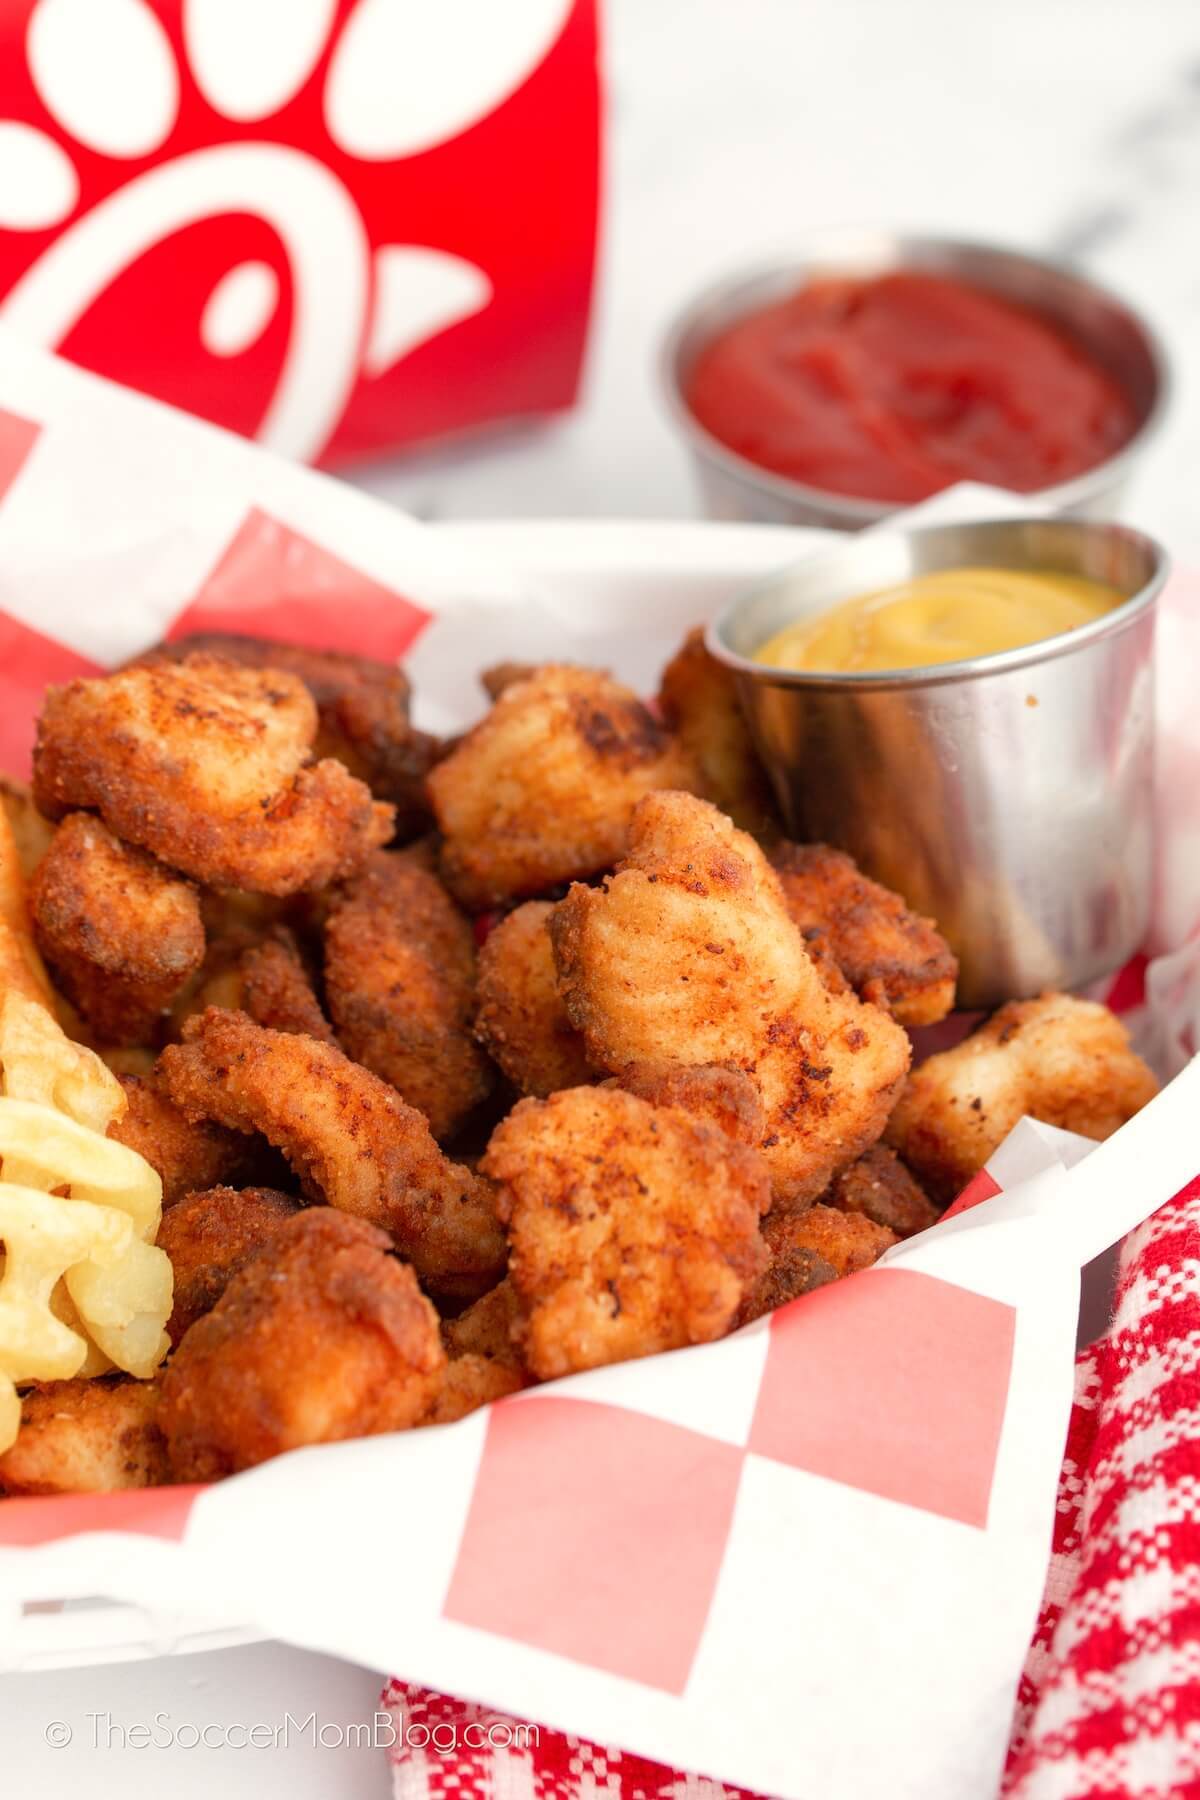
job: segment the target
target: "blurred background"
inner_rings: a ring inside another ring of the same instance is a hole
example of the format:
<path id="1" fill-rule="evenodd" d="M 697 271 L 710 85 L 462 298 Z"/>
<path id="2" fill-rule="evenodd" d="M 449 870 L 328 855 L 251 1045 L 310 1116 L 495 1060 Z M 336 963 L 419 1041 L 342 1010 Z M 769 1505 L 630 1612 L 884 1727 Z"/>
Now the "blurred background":
<path id="1" fill-rule="evenodd" d="M 971 235 L 1075 258 L 1150 314 L 1173 352 L 1179 389 L 1170 420 L 1139 478 L 1130 509 L 1178 550 L 1200 555 L 1200 513 L 1192 495 L 1200 465 L 1200 268 L 1195 249 L 1200 203 L 1200 11 L 1187 0 L 1006 0 L 1005 5 L 925 0 L 602 0 L 601 27 L 608 111 L 596 308 L 579 411 L 556 423 L 467 449 L 374 467 L 359 477 L 374 491 L 426 515 L 542 514 L 685 515 L 699 506 L 682 447 L 665 414 L 656 378 L 655 347 L 671 314 L 699 285 L 735 266 L 788 247 L 791 236 L 815 225 L 864 222 Z"/>

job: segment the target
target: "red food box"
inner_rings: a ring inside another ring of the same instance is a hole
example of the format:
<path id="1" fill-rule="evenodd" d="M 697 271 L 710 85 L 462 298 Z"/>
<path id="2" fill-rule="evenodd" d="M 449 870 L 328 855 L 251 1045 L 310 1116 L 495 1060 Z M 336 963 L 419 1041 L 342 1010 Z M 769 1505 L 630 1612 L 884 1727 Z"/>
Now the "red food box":
<path id="1" fill-rule="evenodd" d="M 599 115 L 595 0 L 23 0 L 0 0 L 0 325 L 98 372 L 242 432 L 294 457 L 336 464 L 510 418 L 567 407 L 576 395 L 591 293 L 596 228 Z"/>

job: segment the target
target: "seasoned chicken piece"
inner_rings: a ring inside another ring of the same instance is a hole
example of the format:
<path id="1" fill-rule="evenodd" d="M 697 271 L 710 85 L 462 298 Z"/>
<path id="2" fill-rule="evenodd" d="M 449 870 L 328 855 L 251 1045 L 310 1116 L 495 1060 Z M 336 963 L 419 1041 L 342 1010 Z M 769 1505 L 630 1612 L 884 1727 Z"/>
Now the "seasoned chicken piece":
<path id="1" fill-rule="evenodd" d="M 83 812 L 64 817 L 30 884 L 29 897 L 37 944 L 67 997 L 76 1005 L 99 1040 L 116 1045 L 137 1045 L 151 1037 L 162 1013 L 202 964 L 206 947 L 199 900 L 193 884 L 178 877 L 145 852 L 120 842 L 99 820 Z"/>
<path id="2" fill-rule="evenodd" d="M 740 701 L 733 672 L 711 656 L 706 647 L 703 627 L 693 630 L 663 672 L 659 700 L 663 719 L 673 730 L 700 770 L 700 791 L 743 830 L 766 842 L 779 835 L 779 819 L 767 776 L 757 756 Z"/>
<path id="3" fill-rule="evenodd" d="M 744 1294 L 766 1262 L 757 1223 L 769 1200 L 769 1181 L 760 1156 L 678 1108 L 656 1106 L 618 1090 L 586 1087 L 521 1102 L 493 1134 L 481 1167 L 501 1185 L 500 1209 L 511 1239 L 510 1278 L 525 1315 L 518 1328 L 520 1350 L 532 1371 L 543 1379 L 720 1337 L 731 1328 Z"/>
<path id="4" fill-rule="evenodd" d="M 792 1244 L 776 1233 L 776 1242 L 768 1245 L 769 1261 L 763 1273 L 744 1296 L 735 1324 L 742 1326 L 817 1288 L 839 1279 L 837 1270 L 815 1251 L 801 1244 Z M 798 1220 L 806 1215 L 788 1215 Z"/>
<path id="5" fill-rule="evenodd" d="M 490 1186 L 464 1166 L 449 1161 L 438 1148 L 423 1117 L 384 1082 L 333 1047 L 259 1027 L 244 1014 L 211 1010 L 186 1024 L 183 1044 L 165 1049 L 159 1063 L 173 1099 L 190 1120 L 210 1118 L 238 1132 L 260 1131 L 283 1153 L 309 1196 L 384 1228 L 431 1292 L 447 1298 L 473 1298 L 495 1282 L 504 1268 L 505 1246 Z"/>
<path id="6" fill-rule="evenodd" d="M 808 943 L 811 955 L 832 961 L 861 998 L 887 1009 L 906 1027 L 926 1026 L 942 1019 L 953 1007 L 958 963 L 931 921 L 910 912 L 898 895 L 862 875 L 850 857 L 824 845 L 799 845 L 784 841 L 775 847 L 770 858 L 780 878 L 789 912 Z"/>
<path id="7" fill-rule="evenodd" d="M 135 665 L 180 661 L 197 652 L 250 668 L 283 670 L 302 681 L 316 704 L 319 722 L 313 754 L 338 760 L 377 797 L 396 806 L 396 831 L 405 838 L 422 829 L 429 816 L 423 783 L 439 751 L 438 740 L 412 727 L 409 716 L 410 684 L 399 666 L 350 654 L 222 632 L 199 632 L 157 646 L 135 659 Z"/>
<path id="8" fill-rule="evenodd" d="M 887 1137 L 936 1200 L 944 1204 L 955 1198 L 1023 1115 L 1100 1141 L 1112 1134 L 1155 1095 L 1158 1085 L 1147 1065 L 1131 1050 L 1125 1029 L 1107 1007 L 1059 993 L 1047 993 L 1032 1001 L 1009 1003 L 957 1047 L 931 1057 L 913 1072 L 889 1123 Z"/>
<path id="9" fill-rule="evenodd" d="M 445 1424 L 454 1422 L 483 1406 L 517 1391 L 526 1385 L 526 1378 L 516 1363 L 499 1361 L 469 1353 L 447 1363 L 431 1406 L 421 1424 Z"/>
<path id="10" fill-rule="evenodd" d="M 757 844 L 708 803 L 686 794 L 663 792 L 640 801 L 631 823 L 629 854 L 601 890 L 575 886 L 555 910 L 550 925 L 566 1012 L 583 1035 L 591 1060 L 619 1075 L 630 1063 L 731 1064 L 754 1076 L 766 1114 L 762 1151 L 770 1168 L 776 1205 L 802 1206 L 879 1137 L 909 1064 L 909 1039 L 889 1015 L 849 994 L 831 994 L 823 983 L 785 906 L 779 883 Z"/>
<path id="11" fill-rule="evenodd" d="M 193 1323 L 215 1306 L 233 1276 L 300 1210 L 300 1202 L 276 1190 L 264 1188 L 235 1189 L 221 1186 L 188 1194 L 165 1214 L 156 1241 L 171 1261 L 174 1277 L 174 1307 L 166 1329 L 175 1347 Z"/>
<path id="12" fill-rule="evenodd" d="M 639 798 L 653 788 L 694 786 L 697 777 L 689 756 L 631 692 L 601 672 L 551 664 L 505 687 L 487 716 L 431 772 L 428 785 L 437 821 L 444 837 L 442 864 L 446 881 L 464 905 L 477 910 L 547 890 L 567 880 L 585 877 L 610 866 L 623 851 L 630 815 Z"/>
<path id="13" fill-rule="evenodd" d="M 520 1366 L 520 1359 L 516 1344 L 517 1329 L 521 1319 L 521 1308 L 511 1281 L 506 1277 L 456 1318 L 442 1322 L 443 1339 L 451 1358 L 473 1356 Z"/>
<path id="14" fill-rule="evenodd" d="M 877 1144 L 835 1178 L 822 1198 L 827 1204 L 851 1213 L 861 1214 L 876 1224 L 887 1228 L 899 1238 L 906 1238 L 924 1230 L 936 1223 L 941 1214 L 894 1151 L 883 1144 Z"/>
<path id="15" fill-rule="evenodd" d="M 479 953 L 476 1033 L 506 1077 L 522 1094 L 544 1097 L 563 1088 L 585 1085 L 593 1076 L 580 1034 L 572 1027 L 559 994 L 553 951 L 547 927 L 552 904 L 529 900 L 492 927 Z"/>
<path id="16" fill-rule="evenodd" d="M 340 1041 L 349 1056 L 391 1084 L 409 1104 L 425 1115 L 435 1138 L 449 1137 L 490 1090 L 491 1066 L 471 1033 L 475 1002 L 476 953 L 472 926 L 433 873 L 408 856 L 380 852 L 344 890 L 328 914 L 324 933 L 326 1001 Z"/>
<path id="17" fill-rule="evenodd" d="M 253 670 L 197 654 L 177 665 L 166 663 L 48 689 L 35 746 L 34 796 L 40 809 L 54 819 L 75 808 L 97 810 L 114 833 L 205 884 L 283 895 L 318 888 L 356 871 L 371 849 L 391 836 L 393 814 L 335 760 L 309 764 L 318 718 L 311 695 L 297 678 L 280 670 Z"/>
<path id="18" fill-rule="evenodd" d="M 252 1141 L 201 1116 L 190 1119 L 170 1100 L 157 1073 L 149 1077 L 123 1073 L 120 1077 L 128 1109 L 108 1127 L 108 1135 L 140 1154 L 163 1179 L 163 1209 L 173 1208 L 187 1193 L 250 1178 L 261 1158 L 259 1147 Z"/>
<path id="19" fill-rule="evenodd" d="M 391 1255 L 387 1234 L 331 1208 L 317 1207 L 291 1218 L 232 1279 L 217 1304 L 192 1326 L 174 1353 L 163 1381 L 159 1420 L 176 1480 L 201 1481 L 218 1478 L 295 1448 L 413 1427 L 427 1414 L 436 1397 L 445 1362 L 435 1310 L 421 1293 L 412 1269 Z"/>
<path id="20" fill-rule="evenodd" d="M 849 1213 L 820 1202 L 798 1214 L 772 1216 L 764 1222 L 763 1233 L 773 1256 L 803 1248 L 824 1260 L 841 1278 L 873 1265 L 886 1250 L 899 1241 L 896 1233 L 858 1213 Z"/>
<path id="21" fill-rule="evenodd" d="M 7 815 L 24 877 L 28 880 L 49 846 L 54 834 L 54 826 L 37 811 L 29 786 L 9 776 L 0 775 L 0 809 Z"/>
<path id="22" fill-rule="evenodd" d="M 753 1077 L 734 1065 L 632 1064 L 623 1071 L 620 1079 L 603 1085 L 617 1085 L 657 1106 L 676 1106 L 715 1125 L 735 1141 L 754 1147 L 760 1146 L 767 1128 L 762 1101 Z"/>
<path id="23" fill-rule="evenodd" d="M 33 1388 L 22 1396 L 20 1427 L 16 1441 L 0 1458 L 0 1493 L 30 1496 L 143 1488 L 164 1484 L 169 1478 L 164 1443 L 156 1422 L 160 1392 L 159 1381 L 142 1381 L 121 1376 L 54 1381 Z"/>
<path id="24" fill-rule="evenodd" d="M 336 1037 L 324 1014 L 292 933 L 277 926 L 270 937 L 243 953 L 238 965 L 241 1007 L 260 1025 L 274 1030 L 302 1034 L 327 1044 L 336 1045 Z"/>

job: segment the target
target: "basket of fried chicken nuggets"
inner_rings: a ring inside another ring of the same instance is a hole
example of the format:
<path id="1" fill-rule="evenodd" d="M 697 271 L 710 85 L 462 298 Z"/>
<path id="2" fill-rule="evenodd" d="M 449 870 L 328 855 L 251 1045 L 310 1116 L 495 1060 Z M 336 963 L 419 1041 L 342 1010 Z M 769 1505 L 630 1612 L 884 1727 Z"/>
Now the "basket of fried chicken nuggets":
<path id="1" fill-rule="evenodd" d="M 442 1423 L 533 1383 L 718 1339 L 773 1309 L 870 1265 L 901 1239 L 931 1227 L 1023 1114 L 1099 1139 L 1134 1115 L 1157 1086 L 1105 1007 L 1057 993 L 1005 1008 L 965 1042 L 911 1070 L 909 1027 L 936 1024 L 954 1005 L 955 960 L 937 931 L 837 851 L 784 838 L 728 677 L 694 632 L 666 668 L 655 708 L 599 670 L 562 664 L 485 671 L 490 710 L 457 742 L 440 743 L 410 725 L 407 680 L 397 667 L 230 634 L 178 638 L 115 672 L 48 690 L 38 721 L 32 786 L 7 785 L 3 805 L 24 881 L 10 893 L 10 929 L 33 941 L 53 1019 L 121 1088 L 106 1134 L 150 1166 L 163 1188 L 156 1244 L 173 1274 L 161 1369 L 31 1379 L 18 1344 L 0 1353 L 22 1403 L 0 1459 L 3 1491 L 24 1496 L 219 1479 L 303 1446 Z"/>

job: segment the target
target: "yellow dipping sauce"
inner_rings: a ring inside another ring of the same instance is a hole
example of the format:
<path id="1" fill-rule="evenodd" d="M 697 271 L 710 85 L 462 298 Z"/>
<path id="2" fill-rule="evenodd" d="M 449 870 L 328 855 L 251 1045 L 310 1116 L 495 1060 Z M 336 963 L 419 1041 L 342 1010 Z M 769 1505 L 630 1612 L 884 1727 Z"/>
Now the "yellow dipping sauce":
<path id="1" fill-rule="evenodd" d="M 967 660 L 1024 646 L 1063 633 L 1101 617 L 1123 603 L 1127 596 L 1111 585 L 1069 574 L 977 567 L 930 572 L 896 586 L 848 599 L 822 614 L 790 624 L 756 650 L 753 660 L 771 667 L 824 672 L 892 671 Z"/>

